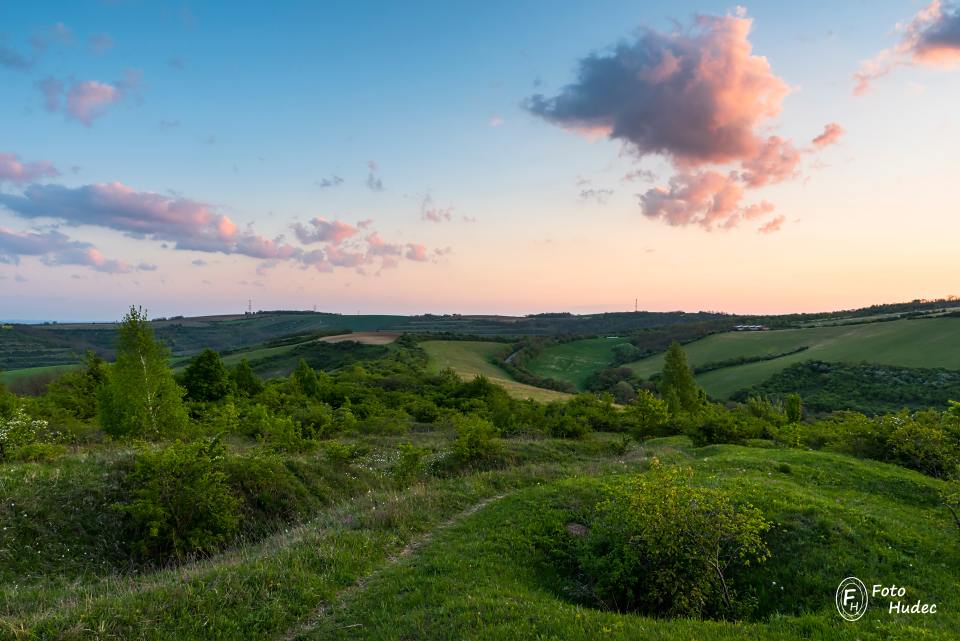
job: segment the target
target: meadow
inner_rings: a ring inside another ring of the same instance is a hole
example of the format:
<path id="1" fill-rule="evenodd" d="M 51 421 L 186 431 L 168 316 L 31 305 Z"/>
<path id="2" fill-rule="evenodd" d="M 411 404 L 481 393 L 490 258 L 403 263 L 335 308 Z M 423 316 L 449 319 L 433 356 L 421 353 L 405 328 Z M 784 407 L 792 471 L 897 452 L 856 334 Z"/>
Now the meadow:
<path id="1" fill-rule="evenodd" d="M 546 348 L 527 362 L 527 370 L 544 378 L 552 378 L 570 382 L 578 389 L 584 389 L 584 385 L 592 373 L 609 366 L 614 357 L 613 348 L 628 342 L 622 337 L 601 337 L 559 343 Z"/>
<path id="2" fill-rule="evenodd" d="M 516 398 L 531 398 L 544 402 L 569 398 L 569 394 L 541 388 L 520 383 L 510 378 L 509 374 L 495 364 L 494 361 L 500 361 L 509 356 L 511 349 L 510 344 L 484 341 L 442 341 L 429 340 L 419 343 L 429 357 L 429 370 L 437 372 L 449 368 L 467 379 L 480 375 L 501 386 Z"/>

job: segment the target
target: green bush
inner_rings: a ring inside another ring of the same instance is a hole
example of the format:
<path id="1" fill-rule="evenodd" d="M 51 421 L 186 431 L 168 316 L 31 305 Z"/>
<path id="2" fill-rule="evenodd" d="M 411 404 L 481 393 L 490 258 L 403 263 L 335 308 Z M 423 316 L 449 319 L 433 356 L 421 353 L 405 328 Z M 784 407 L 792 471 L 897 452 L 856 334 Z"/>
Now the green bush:
<path id="1" fill-rule="evenodd" d="M 574 567 L 570 568 L 583 584 L 583 592 L 604 609 L 638 612 L 654 616 L 708 618 L 742 618 L 751 612 L 752 600 L 735 588 L 737 572 L 746 566 L 764 561 L 770 555 L 763 537 L 772 525 L 750 504 L 736 504 L 729 492 L 690 485 L 692 472 L 689 468 L 663 467 L 655 460 L 650 472 L 609 485 L 588 517 L 589 523 L 577 537 L 567 530 L 560 535 L 567 538 Z"/>
<path id="2" fill-rule="evenodd" d="M 667 404 L 648 390 L 642 389 L 637 392 L 636 399 L 625 407 L 625 419 L 631 433 L 639 441 L 656 436 L 666 436 L 670 417 Z"/>
<path id="3" fill-rule="evenodd" d="M 13 457 L 17 460 L 25 462 L 51 462 L 64 455 L 67 451 L 66 447 L 60 444 L 44 443 L 31 443 L 18 447 Z"/>
<path id="4" fill-rule="evenodd" d="M 491 458 L 498 453 L 500 448 L 496 429 L 490 421 L 473 415 L 455 417 L 454 423 L 457 431 L 457 436 L 452 445 L 452 450 L 456 459 L 464 463 L 476 462 Z"/>
<path id="5" fill-rule="evenodd" d="M 324 444 L 323 448 L 326 460 L 337 467 L 344 467 L 354 460 L 358 455 L 357 448 L 349 444 L 338 441 L 329 441 Z"/>
<path id="6" fill-rule="evenodd" d="M 905 417 L 899 419 L 899 423 L 890 434 L 887 442 L 890 455 L 894 462 L 935 477 L 950 477 L 956 474 L 960 456 L 956 440 L 949 438 L 948 434 L 938 425 L 924 423 L 915 419 Z"/>
<path id="7" fill-rule="evenodd" d="M 417 447 L 411 444 L 405 443 L 398 446 L 398 458 L 392 469 L 392 475 L 394 479 L 400 486 L 404 486 L 416 480 L 422 473 L 424 469 L 424 458 L 428 452 L 426 449 Z"/>
<path id="8" fill-rule="evenodd" d="M 225 447 L 217 440 L 188 442 L 177 442 L 161 449 L 141 451 L 136 458 L 134 470 L 129 478 L 132 500 L 116 507 L 131 518 L 135 535 L 131 544 L 135 553 L 156 561 L 215 551 L 236 533 L 240 520 L 241 502 L 229 485 L 224 471 Z"/>

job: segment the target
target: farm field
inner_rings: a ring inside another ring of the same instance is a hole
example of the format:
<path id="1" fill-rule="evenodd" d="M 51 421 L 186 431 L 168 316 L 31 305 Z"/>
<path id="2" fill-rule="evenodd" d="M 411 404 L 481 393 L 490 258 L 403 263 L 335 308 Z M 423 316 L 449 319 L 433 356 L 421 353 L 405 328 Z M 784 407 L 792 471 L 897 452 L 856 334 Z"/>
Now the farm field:
<path id="1" fill-rule="evenodd" d="M 808 360 L 857 363 L 866 362 L 912 367 L 960 369 L 960 318 L 931 318 L 850 325 L 756 332 L 730 332 L 714 335 L 684 346 L 691 366 L 699 366 L 728 359 L 776 354 L 807 346 L 806 350 L 771 360 L 745 364 L 716 370 L 699 375 L 696 379 L 712 397 L 726 398 L 737 391 L 760 383 L 789 365 Z M 663 355 L 658 355 L 628 365 L 643 379 L 663 369 Z"/>
<path id="2" fill-rule="evenodd" d="M 613 347 L 626 343 L 627 339 L 616 337 L 600 337 L 567 342 L 549 346 L 527 362 L 527 370 L 543 378 L 552 378 L 570 382 L 580 389 L 592 373 L 608 366 L 613 357 Z"/>
<path id="3" fill-rule="evenodd" d="M 569 398 L 569 394 L 528 385 L 520 383 L 510 378 L 508 374 L 490 361 L 494 358 L 504 358 L 509 354 L 510 344 L 482 341 L 424 341 L 419 344 L 427 353 L 430 360 L 428 368 L 434 371 L 450 368 L 466 380 L 482 374 L 492 381 L 502 386 L 512 395 L 519 398 L 531 398 L 544 402 Z"/>

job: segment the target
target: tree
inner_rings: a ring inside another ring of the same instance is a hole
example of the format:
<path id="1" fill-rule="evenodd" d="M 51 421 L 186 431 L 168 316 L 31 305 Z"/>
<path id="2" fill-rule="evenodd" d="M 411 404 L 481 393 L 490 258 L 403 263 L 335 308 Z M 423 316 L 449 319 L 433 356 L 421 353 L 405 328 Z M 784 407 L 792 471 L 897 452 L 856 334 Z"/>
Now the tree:
<path id="1" fill-rule="evenodd" d="M 231 376 L 237 393 L 243 396 L 251 397 L 257 395 L 262 391 L 263 387 L 262 383 L 246 359 L 242 359 L 238 365 L 231 371 Z"/>
<path id="2" fill-rule="evenodd" d="M 321 386 L 317 373 L 302 357 L 298 363 L 297 367 L 292 374 L 292 380 L 298 390 L 307 396 L 316 398 L 320 396 Z"/>
<path id="3" fill-rule="evenodd" d="M 658 398 L 648 390 L 642 389 L 637 392 L 636 400 L 627 405 L 624 411 L 633 437 L 639 441 L 654 436 L 661 435 L 661 431 L 669 422 L 669 411 L 666 402 Z"/>
<path id="4" fill-rule="evenodd" d="M 785 400 L 785 410 L 788 423 L 798 423 L 802 420 L 803 414 L 803 407 L 801 395 L 794 393 L 787 396 Z"/>
<path id="5" fill-rule="evenodd" d="M 691 369 L 687 362 L 686 354 L 678 342 L 674 341 L 667 350 L 665 357 L 664 368 L 659 383 L 661 395 L 667 401 L 671 415 L 675 415 L 681 411 L 694 412 L 701 404 L 702 398 Z"/>
<path id="6" fill-rule="evenodd" d="M 64 410 L 73 416 L 81 420 L 92 419 L 97 415 L 98 407 L 98 396 L 107 376 L 107 363 L 92 350 L 88 350 L 85 357 L 83 369 L 67 372 L 51 382 L 47 389 L 46 398 L 54 405 Z"/>
<path id="7" fill-rule="evenodd" d="M 208 348 L 193 358 L 184 372 L 182 380 L 188 399 L 196 401 L 218 401 L 230 394 L 232 390 L 231 380 L 228 372 L 218 352 Z"/>
<path id="8" fill-rule="evenodd" d="M 174 432 L 184 427 L 186 416 L 182 403 L 183 390 L 178 386 L 168 365 L 168 350 L 155 339 L 145 311 L 132 306 L 119 325 L 116 362 L 109 368 L 106 384 L 102 387 L 99 402 L 99 414 L 101 425 L 107 433 L 117 437 L 138 436 L 156 438 L 165 433 Z"/>

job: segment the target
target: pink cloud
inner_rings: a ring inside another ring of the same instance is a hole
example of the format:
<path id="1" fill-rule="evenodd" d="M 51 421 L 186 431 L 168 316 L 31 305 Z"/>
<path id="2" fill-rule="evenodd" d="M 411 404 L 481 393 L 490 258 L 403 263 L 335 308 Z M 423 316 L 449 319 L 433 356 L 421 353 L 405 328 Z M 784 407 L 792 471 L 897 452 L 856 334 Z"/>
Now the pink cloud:
<path id="1" fill-rule="evenodd" d="M 836 144 L 846 131 L 837 123 L 832 122 L 827 124 L 826 124 L 823 132 L 812 140 L 813 145 L 818 148 L 822 148 L 834 144 Z"/>
<path id="2" fill-rule="evenodd" d="M 46 265 L 73 265 L 84 266 L 105 273 L 130 273 L 134 271 L 152 271 L 157 267 L 143 263 L 134 266 L 122 261 L 106 258 L 99 250 L 89 243 L 73 240 L 58 231 L 38 232 L 20 232 L 6 228 L 0 227 L 0 263 L 19 264 L 21 256 L 38 256 Z"/>
<path id="3" fill-rule="evenodd" d="M 62 111 L 66 117 L 74 119 L 87 126 L 91 125 L 93 121 L 102 116 L 114 105 L 135 92 L 140 83 L 141 73 L 137 70 L 127 69 L 122 80 L 111 83 L 93 80 L 71 81 L 68 86 L 55 78 L 49 77 L 36 84 L 43 95 L 46 109 L 51 112 Z"/>
<path id="4" fill-rule="evenodd" d="M 768 201 L 743 206 L 744 189 L 755 189 L 796 178 L 804 153 L 791 140 L 767 133 L 768 122 L 780 113 L 782 104 L 790 89 L 786 82 L 776 75 L 765 57 L 754 54 L 749 38 L 752 22 L 741 9 L 734 15 L 697 17 L 691 28 L 665 33 L 647 28 L 633 41 L 622 43 L 604 53 L 595 53 L 581 60 L 577 79 L 550 99 L 538 94 L 526 101 L 528 110 L 551 123 L 579 132 L 601 133 L 622 143 L 638 157 L 657 155 L 666 158 L 678 172 L 663 186 L 638 194 L 644 216 L 675 226 L 696 225 L 706 229 L 736 227 L 742 219 L 757 219 L 772 214 L 774 206 Z M 842 130 L 833 122 L 825 132 L 831 139 L 818 138 L 817 149 L 836 140 Z M 648 172 L 638 170 L 625 176 L 625 180 L 653 178 Z"/>
<path id="5" fill-rule="evenodd" d="M 297 237 L 301 243 L 307 244 L 321 242 L 326 242 L 336 245 L 358 234 L 358 228 L 341 221 L 329 221 L 321 217 L 315 217 L 309 221 L 310 228 L 298 222 L 292 226 Z"/>
<path id="6" fill-rule="evenodd" d="M 950 69 L 960 64 L 960 7 L 934 0 L 915 14 L 910 22 L 904 25 L 897 25 L 896 30 L 901 34 L 899 42 L 892 47 L 881 51 L 877 56 L 862 63 L 860 68 L 854 75 L 854 95 L 862 95 L 868 91 L 872 81 L 884 76 L 899 67 L 915 65 Z"/>
<path id="7" fill-rule="evenodd" d="M 780 215 L 761 226 L 758 230 L 760 233 L 769 234 L 779 231 L 785 220 L 785 216 Z"/>
<path id="8" fill-rule="evenodd" d="M 424 245 L 411 243 L 406 245 L 405 257 L 410 260 L 420 262 L 428 261 L 427 249 Z"/>
<path id="9" fill-rule="evenodd" d="M 680 167 L 735 161 L 755 155 L 764 143 L 754 129 L 780 112 L 782 99 L 790 92 L 787 84 L 773 73 L 766 58 L 754 55 L 748 37 L 753 20 L 742 16 L 699 16 L 691 30 L 663 33 L 646 28 L 635 42 L 619 44 L 610 54 L 594 54 L 581 61 L 578 79 L 551 99 L 538 94 L 527 101 L 529 111 L 563 127 L 600 133 L 624 142 L 639 155 L 656 154 L 668 156 Z"/>
<path id="10" fill-rule="evenodd" d="M 0 152 L 0 182 L 8 182 L 19 184 L 33 182 L 41 178 L 58 176 L 60 172 L 48 161 L 40 161 L 28 163 L 23 163 L 16 154 Z"/>
<path id="11" fill-rule="evenodd" d="M 777 136 L 770 136 L 755 155 L 742 161 L 742 166 L 744 170 L 741 174 L 742 179 L 748 187 L 759 187 L 769 183 L 775 183 L 795 177 L 801 157 L 800 152 L 794 147 L 792 143 Z"/>

